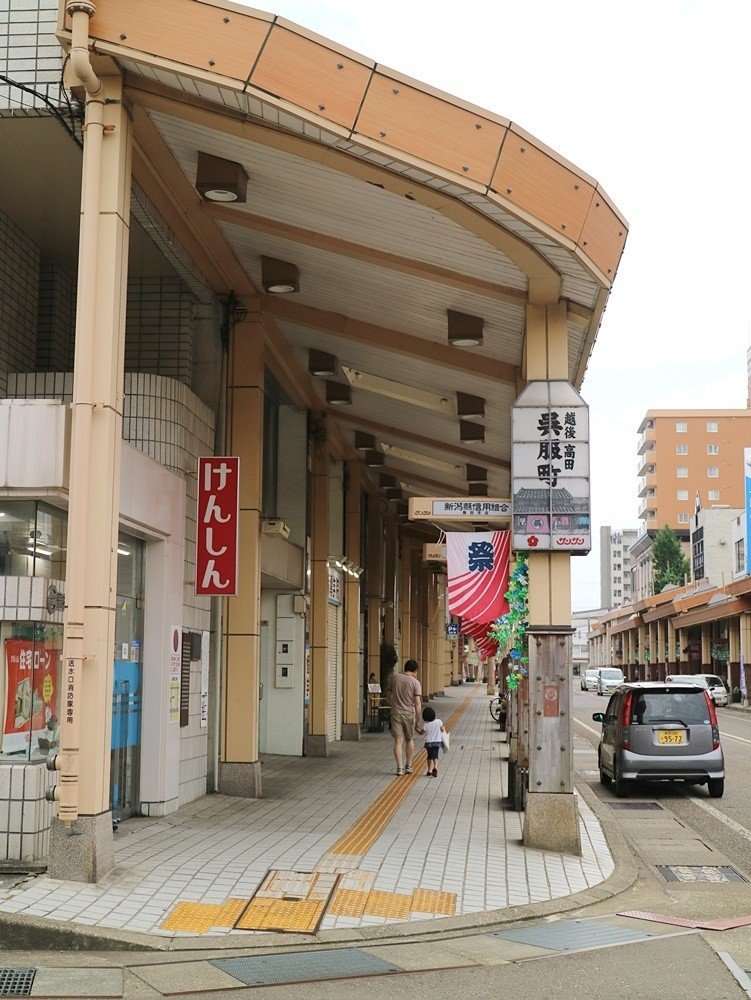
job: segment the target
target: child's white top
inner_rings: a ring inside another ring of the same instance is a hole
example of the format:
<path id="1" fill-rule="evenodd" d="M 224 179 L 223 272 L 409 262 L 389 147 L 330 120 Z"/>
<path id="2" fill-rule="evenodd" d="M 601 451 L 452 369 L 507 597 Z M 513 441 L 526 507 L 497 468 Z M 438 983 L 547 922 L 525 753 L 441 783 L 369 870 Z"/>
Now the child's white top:
<path id="1" fill-rule="evenodd" d="M 442 735 L 441 730 L 443 725 L 442 720 L 437 718 L 433 721 L 424 723 L 425 733 L 425 743 L 438 743 L 442 742 Z"/>

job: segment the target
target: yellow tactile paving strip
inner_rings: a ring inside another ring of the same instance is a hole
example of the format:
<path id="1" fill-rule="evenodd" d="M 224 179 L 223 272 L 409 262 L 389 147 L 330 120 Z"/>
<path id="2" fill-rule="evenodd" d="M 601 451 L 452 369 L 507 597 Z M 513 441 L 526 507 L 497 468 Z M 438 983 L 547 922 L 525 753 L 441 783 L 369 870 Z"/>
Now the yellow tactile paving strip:
<path id="1" fill-rule="evenodd" d="M 421 889 L 415 889 L 412 894 L 411 901 L 411 912 L 451 915 L 455 914 L 456 904 L 456 894 L 447 892 Z"/>
<path id="2" fill-rule="evenodd" d="M 325 903 L 306 900 L 283 900 L 264 898 L 255 898 L 248 903 L 245 910 L 235 925 L 236 930 L 263 931 L 277 931 L 307 933 L 314 933 L 322 919 L 325 908 Z"/>
<path id="3" fill-rule="evenodd" d="M 384 830 L 415 783 L 422 778 L 422 770 L 426 763 L 426 753 L 424 749 L 416 754 L 413 763 L 415 773 L 396 778 L 356 822 L 332 847 L 329 853 L 336 855 L 361 856 L 367 853 Z M 471 699 L 480 693 L 484 693 L 484 689 L 476 688 L 461 703 L 444 722 L 445 727 L 450 731 L 468 708 Z"/>
<path id="4" fill-rule="evenodd" d="M 346 917 L 358 919 L 364 916 L 377 916 L 405 920 L 413 913 L 454 915 L 456 907 L 456 895 L 452 893 L 420 889 L 415 890 L 410 894 L 403 894 L 374 890 L 368 892 L 341 888 L 336 891 L 327 911 L 327 915 L 337 917 Z"/>
<path id="5" fill-rule="evenodd" d="M 224 903 L 218 904 L 209 904 L 185 902 L 178 903 L 160 926 L 165 930 L 191 932 L 198 934 L 204 934 L 215 927 L 224 929 L 233 927 L 247 905 L 247 900 L 241 899 L 231 899 Z"/>

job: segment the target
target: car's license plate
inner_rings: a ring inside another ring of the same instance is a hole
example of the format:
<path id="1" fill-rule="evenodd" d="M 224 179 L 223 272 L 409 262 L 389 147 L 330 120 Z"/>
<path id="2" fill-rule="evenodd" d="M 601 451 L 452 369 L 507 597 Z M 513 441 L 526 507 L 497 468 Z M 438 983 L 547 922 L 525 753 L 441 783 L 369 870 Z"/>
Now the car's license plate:
<path id="1" fill-rule="evenodd" d="M 685 737 L 685 733 L 681 730 L 662 730 L 658 732 L 658 744 L 683 744 L 686 742 Z"/>

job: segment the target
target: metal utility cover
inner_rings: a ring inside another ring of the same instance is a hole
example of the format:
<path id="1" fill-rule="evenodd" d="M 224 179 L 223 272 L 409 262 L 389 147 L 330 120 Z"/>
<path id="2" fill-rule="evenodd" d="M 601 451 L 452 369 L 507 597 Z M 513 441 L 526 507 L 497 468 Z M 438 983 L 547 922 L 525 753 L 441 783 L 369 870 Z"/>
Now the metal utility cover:
<path id="1" fill-rule="evenodd" d="M 563 951 L 574 951 L 597 947 L 627 943 L 648 939 L 653 936 L 647 932 L 598 921 L 581 919 L 564 921 L 515 930 L 498 932 L 493 932 L 490 936 L 544 948 Z"/>
<path id="2" fill-rule="evenodd" d="M 620 810 L 655 810 L 664 811 L 663 807 L 658 802 L 609 802 L 608 804 L 611 809 Z"/>
<path id="3" fill-rule="evenodd" d="M 715 883 L 719 882 L 744 883 L 748 881 L 731 866 L 679 866 L 655 865 L 656 869 L 667 882 L 692 882 Z"/>
<path id="4" fill-rule="evenodd" d="M 0 967 L 0 997 L 12 997 L 29 996 L 33 985 L 36 969 L 28 968 L 18 968 Z"/>
<path id="5" fill-rule="evenodd" d="M 319 952 L 300 952 L 214 960 L 211 964 L 249 986 L 256 986 L 380 975 L 403 972 L 402 968 L 358 949 L 339 949 Z"/>

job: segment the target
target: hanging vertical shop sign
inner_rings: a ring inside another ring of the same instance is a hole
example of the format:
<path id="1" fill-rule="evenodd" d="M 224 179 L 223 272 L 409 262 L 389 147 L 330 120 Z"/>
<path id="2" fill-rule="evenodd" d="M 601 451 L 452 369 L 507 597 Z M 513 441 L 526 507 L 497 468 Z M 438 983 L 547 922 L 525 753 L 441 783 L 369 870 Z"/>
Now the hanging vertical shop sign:
<path id="1" fill-rule="evenodd" d="M 196 574 L 195 591 L 197 595 L 234 596 L 237 592 L 237 570 L 239 507 L 239 457 L 201 457 L 198 461 L 198 480 L 196 542 Z"/>
<path id="2" fill-rule="evenodd" d="M 552 380 L 528 382 L 512 409 L 512 502 L 513 546 L 515 550 L 547 550 L 586 554 L 591 548 L 589 441 L 589 408 L 569 382 Z"/>
<path id="3" fill-rule="evenodd" d="M 508 588 L 510 535 L 508 531 L 470 533 L 464 532 L 451 532 L 446 535 L 448 582 L 448 600 L 450 613 L 476 622 L 491 622 L 509 610 L 504 596 Z"/>

